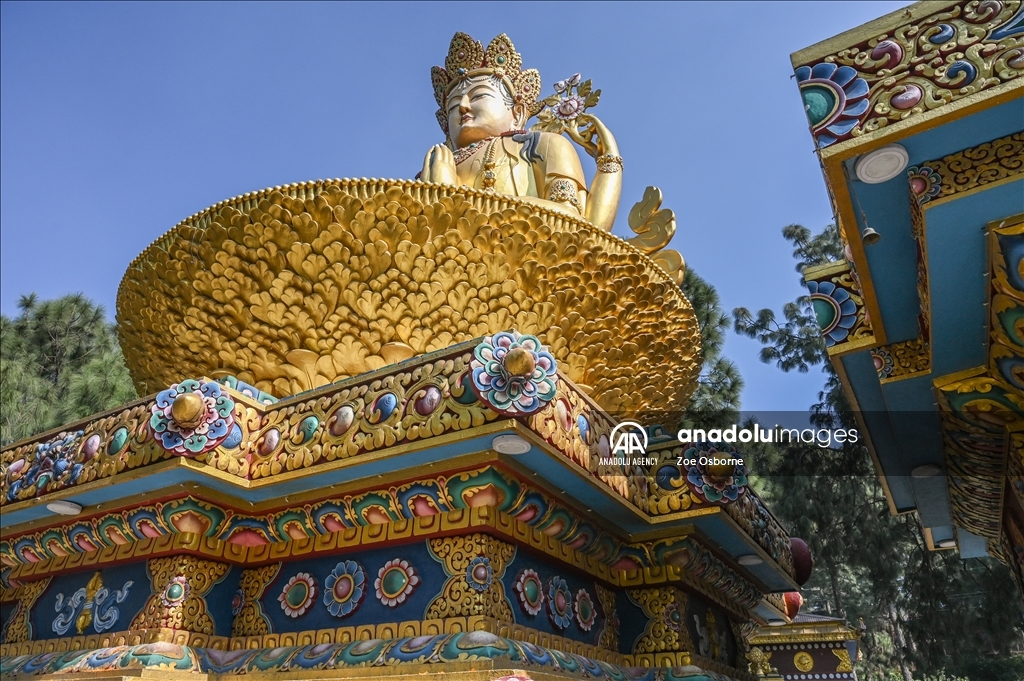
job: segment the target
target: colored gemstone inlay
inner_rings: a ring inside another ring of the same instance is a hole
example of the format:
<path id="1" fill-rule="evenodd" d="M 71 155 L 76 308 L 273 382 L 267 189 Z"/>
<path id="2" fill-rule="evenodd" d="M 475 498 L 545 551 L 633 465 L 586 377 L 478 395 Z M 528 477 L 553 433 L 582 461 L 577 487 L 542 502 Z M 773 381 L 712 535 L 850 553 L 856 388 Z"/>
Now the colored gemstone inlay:
<path id="1" fill-rule="evenodd" d="M 286 595 L 286 602 L 293 608 L 297 608 L 304 603 L 308 595 L 308 588 L 304 581 L 298 581 L 288 591 Z"/>
<path id="2" fill-rule="evenodd" d="M 398 398 L 394 393 L 386 392 L 376 399 L 373 405 L 370 419 L 372 423 L 379 423 L 388 419 L 394 412 L 398 405 Z"/>
<path id="3" fill-rule="evenodd" d="M 441 392 L 436 386 L 429 386 L 423 390 L 421 397 L 417 398 L 414 404 L 414 408 L 417 413 L 424 416 L 433 412 L 441 402 Z"/>
<path id="4" fill-rule="evenodd" d="M 127 441 L 128 437 L 128 432 L 126 428 L 122 427 L 114 431 L 108 447 L 108 454 L 115 454 L 119 453 Z"/>
<path id="5" fill-rule="evenodd" d="M 832 116 L 838 104 L 838 99 L 835 92 L 827 86 L 818 84 L 803 86 L 801 91 L 807 114 L 812 126 L 815 126 Z"/>
<path id="6" fill-rule="evenodd" d="M 527 580 L 524 585 L 524 589 L 527 600 L 533 603 L 537 601 L 540 593 L 539 584 L 534 580 Z"/>
<path id="7" fill-rule="evenodd" d="M 259 449 L 259 453 L 262 455 L 267 455 L 274 451 L 280 442 L 280 432 L 276 429 L 272 428 L 264 434 L 263 441 Z"/>
<path id="8" fill-rule="evenodd" d="M 336 599 L 340 602 L 346 601 L 351 595 L 353 591 L 353 580 L 351 575 L 344 574 L 340 576 L 335 583 L 333 589 Z"/>
<path id="9" fill-rule="evenodd" d="M 300 423 L 299 428 L 300 433 L 302 436 L 302 442 L 306 442 L 310 440 L 319 426 L 319 419 L 315 416 L 308 416 Z"/>
<path id="10" fill-rule="evenodd" d="M 354 422 L 355 414 L 353 408 L 349 405 L 344 405 L 336 410 L 329 425 L 329 429 L 332 435 L 339 436 L 347 432 Z"/>
<path id="11" fill-rule="evenodd" d="M 409 583 L 408 575 L 400 568 L 395 567 L 388 570 L 383 577 L 381 584 L 382 590 L 387 597 L 394 597 L 400 594 Z"/>

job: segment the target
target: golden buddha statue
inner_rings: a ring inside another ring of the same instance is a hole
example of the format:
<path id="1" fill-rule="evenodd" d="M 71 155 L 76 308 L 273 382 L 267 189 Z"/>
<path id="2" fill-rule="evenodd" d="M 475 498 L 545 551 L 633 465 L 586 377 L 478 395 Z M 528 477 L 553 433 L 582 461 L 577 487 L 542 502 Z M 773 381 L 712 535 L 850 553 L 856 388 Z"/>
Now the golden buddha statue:
<path id="1" fill-rule="evenodd" d="M 420 179 L 428 182 L 470 187 L 516 197 L 523 201 L 585 219 L 607 231 L 612 228 L 620 197 L 622 164 L 615 139 L 605 125 L 585 109 L 595 104 L 601 91 L 590 91 L 589 82 L 581 84 L 579 74 L 556 84 L 556 95 L 540 102 L 540 75 L 535 69 L 521 70 L 522 60 L 506 34 L 499 35 L 485 48 L 465 33 L 454 34 L 444 68 L 433 66 L 432 74 L 438 121 L 446 135 L 446 143 L 433 146 L 426 155 Z M 577 151 L 562 130 L 597 160 L 597 175 L 588 190 Z M 534 130 L 524 130 L 525 123 L 549 106 Z"/>
<path id="2" fill-rule="evenodd" d="M 666 248 L 676 229 L 675 213 L 661 206 L 662 192 L 651 186 L 627 214 L 633 239 L 610 235 L 621 193 L 622 163 L 614 137 L 591 112 L 601 94 L 577 74 L 554 84 L 555 95 L 540 100 L 540 74 L 526 69 L 507 36 L 497 36 L 487 48 L 463 34 L 455 34 L 444 68 L 433 68 L 433 83 L 446 144 L 433 147 L 425 157 L 420 180 L 323 179 L 270 188 L 229 199 L 185 219 L 141 254 L 128 269 L 118 294 L 119 331 L 125 356 L 140 394 L 161 390 L 186 376 L 233 377 L 277 398 L 301 393 L 420 355 L 510 329 L 537 336 L 549 348 L 567 377 L 585 388 L 608 411 L 683 406 L 699 375 L 699 326 L 679 286 L 685 269 L 680 253 Z M 597 172 L 588 188 L 576 145 L 597 161 Z"/>

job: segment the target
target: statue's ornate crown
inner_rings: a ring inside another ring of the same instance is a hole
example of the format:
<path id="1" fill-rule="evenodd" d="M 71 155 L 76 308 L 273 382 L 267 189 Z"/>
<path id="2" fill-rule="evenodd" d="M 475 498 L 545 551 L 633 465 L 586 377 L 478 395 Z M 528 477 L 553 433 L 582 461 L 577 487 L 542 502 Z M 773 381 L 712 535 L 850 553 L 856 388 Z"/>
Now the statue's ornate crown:
<path id="1" fill-rule="evenodd" d="M 543 103 L 537 101 L 541 90 L 540 73 L 535 69 L 521 70 L 523 60 L 506 34 L 502 34 L 494 38 L 485 50 L 481 43 L 465 33 L 458 32 L 453 37 L 444 67 L 435 66 L 430 69 L 435 98 L 438 105 L 437 118 L 443 130 L 448 133 L 446 101 L 453 87 L 466 78 L 478 75 L 494 75 L 506 83 L 516 103 L 525 106 L 529 118 L 535 115 L 544 107 Z"/>

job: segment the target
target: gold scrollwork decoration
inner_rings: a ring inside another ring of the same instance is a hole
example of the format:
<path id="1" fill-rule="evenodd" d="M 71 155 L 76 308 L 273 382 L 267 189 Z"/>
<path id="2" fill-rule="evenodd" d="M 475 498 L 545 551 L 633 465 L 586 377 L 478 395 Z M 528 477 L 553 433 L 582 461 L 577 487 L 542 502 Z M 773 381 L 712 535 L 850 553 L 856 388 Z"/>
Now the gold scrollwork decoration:
<path id="1" fill-rule="evenodd" d="M 687 611 L 688 595 L 682 590 L 672 587 L 644 589 L 630 589 L 627 593 L 630 599 L 640 606 L 648 620 L 644 633 L 636 642 L 632 651 L 636 654 L 676 651 L 694 652 L 694 648 L 685 619 Z"/>
<path id="2" fill-rule="evenodd" d="M 425 613 L 425 619 L 438 619 L 479 615 L 491 617 L 504 622 L 515 622 L 514 617 L 501 580 L 508 565 L 515 556 L 516 547 L 485 534 L 473 534 L 468 536 L 435 538 L 428 540 L 428 547 L 433 557 L 441 562 L 448 577 L 439 595 L 428 606 Z"/>
<path id="3" fill-rule="evenodd" d="M 606 409 L 622 410 L 684 403 L 697 381 L 699 333 L 692 309 L 676 283 L 646 256 L 588 222 L 507 197 L 470 189 L 395 180 L 332 180 L 289 185 L 227 200 L 179 224 L 131 263 L 118 294 L 119 331 L 127 363 L 142 393 L 167 386 L 181 375 L 212 375 L 226 372 L 263 391 L 279 396 L 296 394 L 376 370 L 411 356 L 442 350 L 460 342 L 511 329 L 539 336 L 571 379 L 594 388 L 594 397 Z M 635 388 L 611 401 L 603 395 L 628 379 Z"/>
<path id="4" fill-rule="evenodd" d="M 849 673 L 854 671 L 849 652 L 846 648 L 832 648 L 831 651 L 838 659 L 838 664 L 835 672 L 842 673 L 844 672 Z"/>
<path id="5" fill-rule="evenodd" d="M 233 620 L 232 637 L 249 636 L 258 636 L 272 633 L 272 627 L 269 619 L 262 610 L 260 599 L 267 586 L 274 580 L 283 566 L 280 562 L 259 567 L 247 569 L 241 573 L 239 589 L 242 593 L 243 602 L 240 610 Z"/>
<path id="6" fill-rule="evenodd" d="M 885 26 L 880 32 L 853 45 L 795 64 L 797 77 L 808 98 L 815 87 L 835 88 L 845 84 L 846 104 L 828 113 L 807 109 L 812 131 L 821 147 L 861 136 L 1017 80 L 1024 74 L 1024 40 L 1015 27 L 1021 5 L 1019 0 L 987 1 L 963 0 L 955 4 L 927 14 L 908 12 L 903 22 Z"/>
<path id="7" fill-rule="evenodd" d="M 2 643 L 7 644 L 18 643 L 33 640 L 33 635 L 30 618 L 31 611 L 35 602 L 46 589 L 53 577 L 47 577 L 41 580 L 22 583 L 16 594 L 17 604 L 0 630 L 4 633 Z"/>
<path id="8" fill-rule="evenodd" d="M 227 573 L 231 566 L 224 563 L 199 559 L 188 555 L 150 559 L 147 564 L 153 594 L 131 624 L 130 629 L 170 628 L 205 634 L 214 634 L 214 623 L 207 610 L 205 596 Z"/>
<path id="9" fill-rule="evenodd" d="M 936 190 L 922 192 L 919 198 L 925 204 L 976 189 L 983 186 L 1015 178 L 1024 174 L 1024 133 L 1015 133 L 944 157 L 938 160 L 923 162 L 920 167 L 929 169 L 938 176 L 940 185 Z"/>

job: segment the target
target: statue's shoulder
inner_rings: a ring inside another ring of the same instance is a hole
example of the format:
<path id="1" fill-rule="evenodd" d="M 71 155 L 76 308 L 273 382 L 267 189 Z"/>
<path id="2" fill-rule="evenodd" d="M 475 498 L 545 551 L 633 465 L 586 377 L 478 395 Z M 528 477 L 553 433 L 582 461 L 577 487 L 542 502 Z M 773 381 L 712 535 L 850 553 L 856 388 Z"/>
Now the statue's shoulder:
<path id="1" fill-rule="evenodd" d="M 583 172 L 578 153 L 573 143 L 568 139 L 560 134 L 548 132 L 532 131 L 525 134 L 532 136 L 532 144 L 524 144 L 521 154 L 525 159 L 530 154 L 529 161 L 540 160 L 544 162 L 545 175 L 572 178 L 582 189 L 586 186 Z"/>
<path id="2" fill-rule="evenodd" d="M 534 131 L 529 134 L 538 135 L 539 145 L 543 148 L 555 150 L 563 150 L 567 149 L 572 150 L 575 154 L 575 148 L 570 140 L 558 133 Z"/>
<path id="3" fill-rule="evenodd" d="M 578 156 L 575 148 L 571 141 L 561 135 L 556 133 L 537 131 L 529 131 L 512 136 L 512 140 L 522 145 L 520 155 L 525 160 L 531 163 L 541 162 L 549 162 L 554 159 L 569 156 L 578 160 Z"/>

